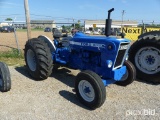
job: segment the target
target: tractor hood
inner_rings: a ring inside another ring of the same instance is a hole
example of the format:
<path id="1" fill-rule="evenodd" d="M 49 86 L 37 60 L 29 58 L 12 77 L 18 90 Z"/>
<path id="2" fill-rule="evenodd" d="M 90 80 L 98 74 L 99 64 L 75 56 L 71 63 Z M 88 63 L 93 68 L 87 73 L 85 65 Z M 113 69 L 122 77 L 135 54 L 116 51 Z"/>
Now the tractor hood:
<path id="1" fill-rule="evenodd" d="M 95 51 L 105 51 L 106 53 L 106 50 L 111 52 L 115 52 L 119 50 L 120 49 L 128 49 L 130 42 L 128 39 L 119 39 L 115 37 L 111 37 L 99 36 L 89 36 L 82 33 L 78 33 L 80 32 L 76 33 L 73 37 L 74 38 L 71 38 L 69 42 L 70 42 L 70 47 L 74 49 L 81 49 Z M 125 43 L 128 45 L 123 45 L 122 47 L 124 48 L 119 48 L 122 43 L 125 44 Z"/>
<path id="2" fill-rule="evenodd" d="M 115 37 L 111 37 L 99 36 L 90 36 L 80 32 L 77 32 L 73 37 L 71 40 L 71 41 L 78 42 L 93 43 L 91 42 L 96 43 L 101 43 L 105 44 L 107 41 L 107 43 L 110 42 L 114 42 L 116 44 L 120 44 L 122 42 L 130 42 L 130 40 L 126 39 L 123 38 L 119 39 Z"/>

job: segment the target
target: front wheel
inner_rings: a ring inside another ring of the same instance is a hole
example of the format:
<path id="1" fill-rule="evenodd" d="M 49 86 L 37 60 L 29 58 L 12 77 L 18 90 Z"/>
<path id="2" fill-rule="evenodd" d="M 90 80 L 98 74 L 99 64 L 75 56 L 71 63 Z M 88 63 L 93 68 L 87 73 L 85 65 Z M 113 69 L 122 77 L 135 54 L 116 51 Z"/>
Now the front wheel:
<path id="1" fill-rule="evenodd" d="M 122 81 L 118 81 L 115 83 L 122 86 L 126 86 L 130 84 L 135 80 L 136 76 L 136 70 L 133 64 L 129 61 L 125 61 L 124 64 L 125 65 L 127 69 L 126 68 L 126 72 L 123 76 L 121 80 Z"/>
<path id="2" fill-rule="evenodd" d="M 1 62 L 0 63 L 0 91 L 2 92 L 6 92 L 10 90 L 11 88 L 11 82 L 10 73 L 8 67 L 5 63 Z"/>
<path id="3" fill-rule="evenodd" d="M 81 102 L 88 107 L 92 109 L 95 109 L 103 105 L 104 102 L 106 98 L 106 92 L 105 87 L 100 77 L 95 73 L 91 71 L 86 70 L 86 71 L 81 72 L 77 75 L 75 83 L 75 87 L 76 93 L 80 101 Z"/>

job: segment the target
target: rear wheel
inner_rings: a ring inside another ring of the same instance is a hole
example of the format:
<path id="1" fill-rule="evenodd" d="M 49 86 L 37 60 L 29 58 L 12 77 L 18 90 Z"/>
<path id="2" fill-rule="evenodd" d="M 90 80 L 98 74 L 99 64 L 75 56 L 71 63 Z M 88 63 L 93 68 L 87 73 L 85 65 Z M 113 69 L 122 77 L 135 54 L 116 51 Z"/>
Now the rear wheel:
<path id="1" fill-rule="evenodd" d="M 5 63 L 1 62 L 0 63 L 0 91 L 2 92 L 6 92 L 10 90 L 11 88 L 11 82 L 10 73 L 8 67 Z"/>
<path id="2" fill-rule="evenodd" d="M 51 54 L 52 53 L 56 51 L 56 47 L 54 46 L 53 41 L 51 41 L 48 37 L 44 36 L 38 36 L 38 39 L 44 41 L 46 44 L 47 42 L 47 44 L 50 49 Z M 53 70 L 51 71 L 56 72 L 60 66 L 59 64 L 54 64 L 54 61 L 53 63 Z M 53 61 L 55 60 L 51 60 Z"/>
<path id="3" fill-rule="evenodd" d="M 129 53 L 130 56 L 129 57 L 130 61 L 135 65 L 137 72 L 137 77 L 144 80 L 156 83 L 160 83 L 160 37 L 156 37 L 151 35 L 147 36 L 146 36 L 142 38 L 141 38 L 134 43 L 131 47 Z"/>
<path id="4" fill-rule="evenodd" d="M 105 87 L 100 77 L 95 73 L 91 71 L 86 70 L 86 71 L 81 72 L 77 75 L 75 83 L 75 87 L 76 93 L 79 99 L 83 104 L 92 109 L 95 109 L 103 105 L 104 102 L 106 98 L 106 92 Z"/>
<path id="5" fill-rule="evenodd" d="M 45 79 L 51 74 L 53 66 L 52 63 L 52 58 L 50 50 L 47 44 L 42 40 L 37 39 L 39 38 L 34 38 L 32 39 L 27 41 L 26 45 L 25 46 L 25 61 L 29 72 L 31 76 L 37 80 L 41 80 Z"/>

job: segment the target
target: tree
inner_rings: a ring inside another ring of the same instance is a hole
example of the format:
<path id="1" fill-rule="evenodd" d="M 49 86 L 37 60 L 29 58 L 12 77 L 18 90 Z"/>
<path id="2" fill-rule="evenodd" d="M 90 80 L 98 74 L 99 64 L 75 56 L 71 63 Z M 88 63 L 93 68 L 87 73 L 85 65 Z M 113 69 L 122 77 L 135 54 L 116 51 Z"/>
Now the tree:
<path id="1" fill-rule="evenodd" d="M 80 22 L 82 21 L 78 20 L 78 24 L 80 24 Z"/>
<path id="2" fill-rule="evenodd" d="M 66 25 L 65 27 L 63 24 L 62 29 L 66 29 Z"/>
<path id="3" fill-rule="evenodd" d="M 7 18 L 4 20 L 8 21 L 12 21 L 13 19 L 11 18 Z"/>
<path id="4" fill-rule="evenodd" d="M 75 29 L 80 29 L 81 28 L 80 24 L 76 23 L 75 25 Z M 72 24 L 72 27 L 74 27 L 74 24 Z"/>

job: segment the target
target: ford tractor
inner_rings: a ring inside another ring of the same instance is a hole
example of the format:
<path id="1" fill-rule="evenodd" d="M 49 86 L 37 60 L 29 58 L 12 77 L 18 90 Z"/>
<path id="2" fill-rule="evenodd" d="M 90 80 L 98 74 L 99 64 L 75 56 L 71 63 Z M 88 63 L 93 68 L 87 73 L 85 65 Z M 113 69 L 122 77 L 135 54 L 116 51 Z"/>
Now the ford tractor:
<path id="1" fill-rule="evenodd" d="M 39 80 L 47 79 L 52 72 L 53 67 L 64 66 L 73 69 L 79 69 L 81 72 L 76 76 L 75 83 L 75 90 L 76 94 L 81 102 L 88 107 L 92 109 L 96 109 L 104 104 L 106 97 L 106 91 L 105 86 L 114 83 L 124 86 L 128 85 L 128 84 L 132 83 L 135 78 L 136 72 L 134 67 L 131 62 L 128 61 L 128 51 L 130 47 L 130 41 L 123 38 L 119 39 L 115 37 L 110 37 L 111 25 L 112 20 L 110 19 L 110 15 L 114 8 L 113 8 L 108 11 L 108 19 L 106 19 L 105 36 L 89 36 L 84 34 L 80 32 L 75 33 L 73 36 L 64 38 L 60 41 L 61 33 L 55 30 L 53 36 L 55 40 L 51 40 L 45 36 L 39 36 L 38 38 L 34 38 L 27 41 L 25 47 L 25 60 L 27 68 L 30 74 L 34 79 Z"/>
<path id="2" fill-rule="evenodd" d="M 0 91 L 2 92 L 6 92 L 10 90 L 11 88 L 11 82 L 10 73 L 8 67 L 5 63 L 1 62 L 0 63 Z"/>

